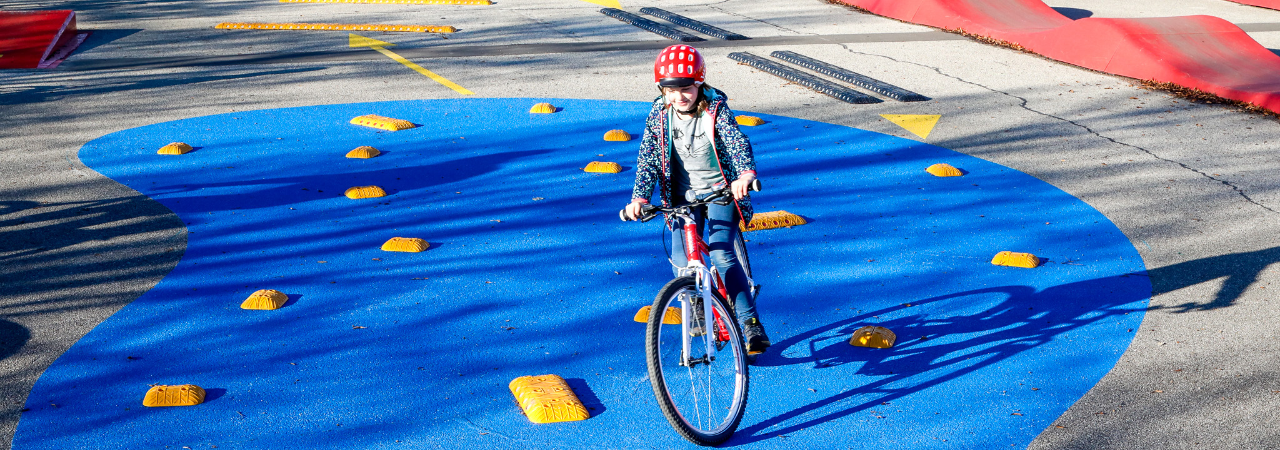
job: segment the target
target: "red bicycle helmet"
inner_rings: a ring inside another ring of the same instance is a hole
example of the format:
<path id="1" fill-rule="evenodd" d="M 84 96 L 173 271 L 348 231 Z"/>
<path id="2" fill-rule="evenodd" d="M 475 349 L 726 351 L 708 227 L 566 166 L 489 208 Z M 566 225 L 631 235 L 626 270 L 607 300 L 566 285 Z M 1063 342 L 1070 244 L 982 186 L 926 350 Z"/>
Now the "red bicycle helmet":
<path id="1" fill-rule="evenodd" d="M 695 84 L 700 85 L 705 81 L 705 66 L 703 58 L 695 48 L 687 45 L 672 45 L 663 50 L 655 61 L 654 68 L 654 78 L 659 87 L 684 87 Z"/>

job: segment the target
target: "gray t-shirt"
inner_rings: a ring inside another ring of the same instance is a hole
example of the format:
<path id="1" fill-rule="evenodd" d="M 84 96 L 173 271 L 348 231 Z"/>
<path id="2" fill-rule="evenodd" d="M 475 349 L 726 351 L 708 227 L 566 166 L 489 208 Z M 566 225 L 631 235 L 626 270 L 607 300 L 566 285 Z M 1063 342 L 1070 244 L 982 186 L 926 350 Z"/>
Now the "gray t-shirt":
<path id="1" fill-rule="evenodd" d="M 698 116 L 682 119 L 674 111 L 670 113 L 670 133 L 671 141 L 676 151 L 672 154 L 672 171 L 673 195 L 683 199 L 685 191 L 692 189 L 698 194 L 710 192 L 715 184 L 723 182 L 724 178 L 721 172 L 712 147 L 712 126 L 709 116 L 705 113 Z"/>

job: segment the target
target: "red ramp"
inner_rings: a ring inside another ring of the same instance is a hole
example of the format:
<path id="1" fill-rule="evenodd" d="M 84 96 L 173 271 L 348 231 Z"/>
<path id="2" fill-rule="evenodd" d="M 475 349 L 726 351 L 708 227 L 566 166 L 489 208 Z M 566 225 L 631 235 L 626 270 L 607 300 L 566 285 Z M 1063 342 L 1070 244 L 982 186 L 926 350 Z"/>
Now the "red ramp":
<path id="1" fill-rule="evenodd" d="M 76 35 L 76 19 L 74 11 L 63 10 L 59 11 L 0 11 L 0 69 L 27 68 L 40 68 L 53 66 L 84 37 Z"/>
<path id="2" fill-rule="evenodd" d="M 1280 0 L 1227 0 L 1237 3 L 1271 9 L 1280 10 Z"/>
<path id="3" fill-rule="evenodd" d="M 1087 18 L 1072 21 L 1038 0 L 838 0 L 880 15 L 910 22 L 985 36 L 1020 45 L 1028 50 L 1056 60 L 1087 68 L 1138 79 L 1168 82 L 1209 92 L 1229 99 L 1248 102 L 1280 113 L 1280 57 L 1256 42 L 1237 26 L 1220 18 L 1201 16 L 1135 19 Z"/>

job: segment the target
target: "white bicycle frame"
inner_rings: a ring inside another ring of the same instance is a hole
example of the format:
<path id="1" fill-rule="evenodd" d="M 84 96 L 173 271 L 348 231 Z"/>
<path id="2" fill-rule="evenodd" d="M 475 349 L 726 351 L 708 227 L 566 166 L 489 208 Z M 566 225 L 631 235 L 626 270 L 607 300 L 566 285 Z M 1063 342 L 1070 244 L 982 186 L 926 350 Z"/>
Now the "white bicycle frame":
<path id="1" fill-rule="evenodd" d="M 710 363 L 715 360 L 716 344 L 713 340 L 718 339 L 714 326 L 716 318 L 711 301 L 706 300 L 714 297 L 712 289 L 723 290 L 723 279 L 714 265 L 707 264 L 710 260 L 709 252 L 698 232 L 696 223 L 686 209 L 675 215 L 683 222 L 681 231 L 684 239 L 684 247 L 687 261 L 685 266 L 677 268 L 678 276 L 694 276 L 697 293 L 701 296 L 703 332 L 700 337 L 704 339 L 708 353 L 703 361 L 691 358 L 693 338 L 690 328 L 693 316 L 689 309 L 690 299 L 681 299 L 686 304 L 681 309 L 682 343 L 680 365 L 690 367 L 700 362 Z"/>

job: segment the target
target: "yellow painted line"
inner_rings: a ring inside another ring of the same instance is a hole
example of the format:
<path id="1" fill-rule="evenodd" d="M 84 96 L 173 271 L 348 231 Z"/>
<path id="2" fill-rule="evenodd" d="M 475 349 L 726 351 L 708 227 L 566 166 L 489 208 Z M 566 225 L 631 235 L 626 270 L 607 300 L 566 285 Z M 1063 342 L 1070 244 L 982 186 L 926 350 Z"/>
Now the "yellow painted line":
<path id="1" fill-rule="evenodd" d="M 621 9 L 622 7 L 618 0 L 581 0 L 586 2 L 608 7 L 616 8 Z"/>
<path id="2" fill-rule="evenodd" d="M 391 43 L 353 34 L 349 34 L 349 46 L 354 48 L 359 47 L 367 47 L 379 52 L 386 56 L 451 89 L 463 95 L 474 95 L 474 93 L 453 82 L 410 61 L 391 51 L 383 48 L 387 46 L 395 46 Z"/>
<path id="3" fill-rule="evenodd" d="M 387 49 L 380 47 L 369 47 L 408 67 L 428 77 L 437 82 L 450 88 L 463 95 L 474 95 L 474 93 L 459 85 L 412 62 Z"/>
<path id="4" fill-rule="evenodd" d="M 403 32 L 455 33 L 456 29 L 451 26 L 392 25 L 355 24 L 317 23 L 242 23 L 224 22 L 216 25 L 215 29 L 244 29 L 267 30 L 310 30 L 333 31 L 370 31 Z"/>
<path id="5" fill-rule="evenodd" d="M 381 47 L 394 46 L 395 44 L 350 33 L 349 34 L 349 47 L 355 48 L 362 47 Z"/>
<path id="6" fill-rule="evenodd" d="M 920 115 L 898 114 L 881 114 L 882 117 L 918 136 L 922 139 L 926 139 L 936 125 L 941 116 L 939 115 Z"/>
<path id="7" fill-rule="evenodd" d="M 348 3 L 371 4 L 429 4 L 452 5 L 490 5 L 493 3 L 489 0 L 278 0 L 283 3 Z"/>

